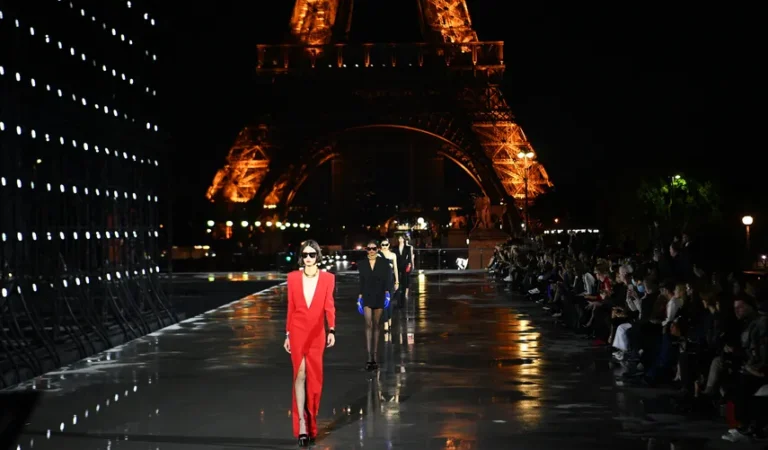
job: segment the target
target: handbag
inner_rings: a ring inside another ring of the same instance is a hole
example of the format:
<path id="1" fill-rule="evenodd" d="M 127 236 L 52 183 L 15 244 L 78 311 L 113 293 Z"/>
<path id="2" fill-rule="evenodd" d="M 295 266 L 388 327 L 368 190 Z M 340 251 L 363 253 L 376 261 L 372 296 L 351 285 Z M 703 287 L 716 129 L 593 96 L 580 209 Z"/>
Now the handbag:
<path id="1" fill-rule="evenodd" d="M 410 273 L 412 269 L 411 263 L 406 264 L 405 273 L 410 274 Z"/>

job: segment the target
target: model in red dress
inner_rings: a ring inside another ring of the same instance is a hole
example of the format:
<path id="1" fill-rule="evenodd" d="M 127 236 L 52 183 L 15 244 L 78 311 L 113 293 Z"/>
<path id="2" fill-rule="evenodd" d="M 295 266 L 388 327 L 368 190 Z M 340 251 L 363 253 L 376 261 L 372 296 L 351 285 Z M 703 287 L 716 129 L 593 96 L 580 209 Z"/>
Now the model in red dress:
<path id="1" fill-rule="evenodd" d="M 287 281 L 288 293 L 288 303 L 285 348 L 291 355 L 293 370 L 293 431 L 301 446 L 309 446 L 317 435 L 317 417 L 323 385 L 323 357 L 325 348 L 335 345 L 335 307 L 334 302 L 335 276 L 331 273 L 320 271 L 316 263 L 320 257 L 320 248 L 315 241 L 306 241 L 301 247 L 302 269 L 289 273 Z M 329 330 L 326 335 L 326 320 Z"/>

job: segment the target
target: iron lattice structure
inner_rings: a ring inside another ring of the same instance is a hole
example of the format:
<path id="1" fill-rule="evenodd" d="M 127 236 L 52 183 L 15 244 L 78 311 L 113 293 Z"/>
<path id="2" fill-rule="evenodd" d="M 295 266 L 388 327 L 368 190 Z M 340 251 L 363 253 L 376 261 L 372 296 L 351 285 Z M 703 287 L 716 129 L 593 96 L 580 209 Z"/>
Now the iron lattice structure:
<path id="1" fill-rule="evenodd" d="M 88 59 L 99 53 L 94 47 L 63 52 L 56 47 L 56 41 L 81 42 L 83 31 L 77 28 L 87 19 L 63 2 L 3 2 L 0 20 L 0 105 L 0 381 L 0 387 L 20 382 L 136 338 L 178 321 L 161 286 L 160 271 L 163 234 L 159 211 L 165 200 L 159 188 L 166 178 L 163 135 L 146 120 L 130 120 L 144 115 L 141 106 L 153 109 L 153 89 L 130 80 L 123 83 Z M 118 60 L 128 45 L 116 48 L 100 43 L 96 47 Z M 75 29 L 79 40 L 65 34 Z"/>
<path id="2" fill-rule="evenodd" d="M 208 200 L 243 203 L 256 200 L 273 214 L 285 213 L 302 184 L 317 167 L 338 156 L 336 136 L 350 130 L 371 127 L 401 128 L 431 135 L 443 142 L 438 152 L 463 168 L 495 204 L 513 200 L 534 199 L 552 185 L 544 168 L 536 159 L 533 148 L 515 119 L 499 87 L 504 71 L 504 43 L 500 41 L 479 41 L 464 0 L 418 0 L 425 42 L 409 44 L 346 44 L 343 38 L 349 31 L 352 13 L 352 0 L 297 0 L 290 23 L 294 42 L 282 45 L 258 45 L 256 72 L 269 82 L 259 101 L 268 107 L 256 122 L 243 130 L 230 150 L 225 167 L 218 171 L 207 193 Z"/>

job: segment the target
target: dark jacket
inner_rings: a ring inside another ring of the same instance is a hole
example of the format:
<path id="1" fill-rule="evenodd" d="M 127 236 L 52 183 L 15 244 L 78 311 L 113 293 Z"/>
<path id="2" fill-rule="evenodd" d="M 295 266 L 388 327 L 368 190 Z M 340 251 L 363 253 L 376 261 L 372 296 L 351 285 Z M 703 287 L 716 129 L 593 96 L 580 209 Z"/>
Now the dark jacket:
<path id="1" fill-rule="evenodd" d="M 399 246 L 396 246 L 392 249 L 397 256 L 397 270 L 401 273 L 405 271 L 406 266 L 413 263 L 411 259 L 412 253 L 412 247 L 409 245 L 404 245 L 402 253 L 400 251 Z"/>
<path id="2" fill-rule="evenodd" d="M 384 303 L 384 295 L 386 291 L 394 292 L 393 280 L 394 280 L 393 272 L 388 261 L 384 258 L 377 257 L 373 270 L 372 270 L 368 259 L 364 259 L 358 262 L 359 280 L 359 292 L 362 296 L 366 306 L 377 307 L 382 307 Z"/>

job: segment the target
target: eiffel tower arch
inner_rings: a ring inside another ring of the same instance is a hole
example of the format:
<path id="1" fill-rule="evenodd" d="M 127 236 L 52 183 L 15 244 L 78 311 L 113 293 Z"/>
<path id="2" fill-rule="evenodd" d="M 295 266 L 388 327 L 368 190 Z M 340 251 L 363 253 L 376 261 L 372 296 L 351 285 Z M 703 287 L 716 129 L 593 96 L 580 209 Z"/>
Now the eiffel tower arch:
<path id="1" fill-rule="evenodd" d="M 218 171 L 207 195 L 210 200 L 240 203 L 253 202 L 275 218 L 284 216 L 303 183 L 321 165 L 342 155 L 337 139 L 345 132 L 375 128 L 396 128 L 432 136 L 438 145 L 425 151 L 435 152 L 460 166 L 495 204 L 532 199 L 551 186 L 546 171 L 537 161 L 531 145 L 517 123 L 498 85 L 504 74 L 504 43 L 500 41 L 478 41 L 464 0 L 418 0 L 425 42 L 408 44 L 348 43 L 345 38 L 349 30 L 353 8 L 353 0 L 296 0 L 291 21 L 292 41 L 279 45 L 257 45 L 257 78 L 264 88 L 259 98 L 261 112 L 238 136 L 228 155 L 226 165 Z"/>

